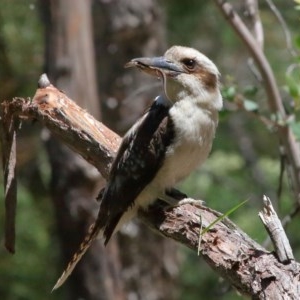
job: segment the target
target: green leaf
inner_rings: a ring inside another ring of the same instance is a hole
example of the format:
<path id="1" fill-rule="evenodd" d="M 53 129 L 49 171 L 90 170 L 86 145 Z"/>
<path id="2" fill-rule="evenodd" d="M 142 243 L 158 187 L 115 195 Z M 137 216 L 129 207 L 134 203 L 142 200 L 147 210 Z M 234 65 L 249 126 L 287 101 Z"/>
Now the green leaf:
<path id="1" fill-rule="evenodd" d="M 243 102 L 243 103 L 245 110 L 250 111 L 257 111 L 258 109 L 258 104 L 255 102 L 251 100 L 247 99 L 246 98 Z"/>
<path id="2" fill-rule="evenodd" d="M 228 86 L 230 87 L 223 88 L 222 93 L 223 98 L 227 99 L 229 101 L 233 101 L 235 97 L 237 91 L 235 86 Z"/>
<path id="3" fill-rule="evenodd" d="M 258 91 L 258 88 L 257 87 L 252 85 L 249 85 L 245 87 L 243 93 L 244 96 L 248 97 L 252 97 L 256 95 Z"/>
<path id="4" fill-rule="evenodd" d="M 214 221 L 210 224 L 209 225 L 209 226 L 202 230 L 200 229 L 199 235 L 198 246 L 198 256 L 199 254 L 201 249 L 200 248 L 202 236 L 207 232 L 217 223 L 221 221 L 226 217 L 227 217 L 231 214 L 237 210 L 242 206 L 249 200 L 247 199 L 240 203 L 239 203 L 232 208 L 228 211 L 222 215 L 220 216 Z M 200 221 L 201 219 L 201 214 L 200 216 Z"/>
<path id="5" fill-rule="evenodd" d="M 290 127 L 295 136 L 297 141 L 300 141 L 300 124 L 299 122 L 296 122 L 289 124 Z"/>
<path id="6" fill-rule="evenodd" d="M 222 220 L 226 217 L 227 217 L 234 212 L 244 205 L 247 201 L 248 203 L 248 199 L 247 199 L 240 203 L 239 203 L 228 211 L 219 217 L 214 221 L 200 233 L 202 235 L 209 231 L 214 225 Z"/>
<path id="7" fill-rule="evenodd" d="M 286 78 L 286 84 L 287 84 L 286 88 L 289 94 L 294 98 L 299 98 L 300 96 L 300 84 L 291 76 L 287 75 Z"/>
<path id="8" fill-rule="evenodd" d="M 223 108 L 219 113 L 219 120 L 222 121 L 227 120 L 232 114 L 232 112 Z"/>
<path id="9" fill-rule="evenodd" d="M 295 46 L 300 49 L 300 36 L 297 36 L 295 39 Z M 299 7 L 300 9 L 300 4 Z"/>

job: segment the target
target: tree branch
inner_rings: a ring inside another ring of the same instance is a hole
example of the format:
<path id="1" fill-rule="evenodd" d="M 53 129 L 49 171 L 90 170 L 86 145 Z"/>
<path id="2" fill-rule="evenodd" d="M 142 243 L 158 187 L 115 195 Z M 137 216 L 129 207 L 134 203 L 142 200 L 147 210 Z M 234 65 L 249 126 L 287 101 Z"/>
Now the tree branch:
<path id="1" fill-rule="evenodd" d="M 10 111 L 5 111 L 6 118 L 3 118 L 1 124 L 2 125 L 1 132 L 2 156 L 2 162 L 4 177 L 5 208 L 5 248 L 11 253 L 15 253 L 15 225 L 17 198 L 17 189 L 16 166 L 16 133 L 18 125 L 18 120 L 13 117 Z"/>
<path id="2" fill-rule="evenodd" d="M 272 205 L 271 201 L 268 197 L 264 196 L 263 198 L 264 204 L 264 209 L 258 214 L 268 232 L 271 239 L 276 250 L 276 253 L 280 262 L 285 263 L 289 262 L 294 259 L 293 253 L 288 239 L 283 228 L 282 224 L 275 211 Z"/>
<path id="3" fill-rule="evenodd" d="M 271 114 L 275 115 L 280 123 L 284 123 L 287 119 L 287 117 L 283 106 L 282 101 L 273 71 L 259 44 L 257 42 L 239 16 L 228 2 L 224 0 L 214 0 L 214 2 L 243 43 L 249 51 L 255 62 L 262 76 L 263 82 L 267 96 L 268 104 Z M 293 133 L 288 125 L 285 126 L 278 126 L 278 135 L 281 142 L 282 143 L 290 165 L 291 170 L 290 174 L 293 182 L 293 185 L 295 196 L 298 202 L 300 191 L 300 150 Z"/>
<path id="4" fill-rule="evenodd" d="M 285 38 L 286 42 L 286 46 L 291 55 L 291 56 L 296 57 L 298 56 L 298 54 L 296 50 L 294 49 L 292 40 L 291 33 L 281 13 L 272 0 L 266 0 L 266 1 L 274 15 L 277 19 L 283 31 Z"/>
<path id="5" fill-rule="evenodd" d="M 253 35 L 261 49 L 265 48 L 264 47 L 264 32 L 262 24 L 259 13 L 258 2 L 257 0 L 245 0 L 245 5 L 247 10 L 247 14 L 251 21 Z"/>
<path id="6" fill-rule="evenodd" d="M 201 240 L 201 255 L 206 261 L 218 274 L 226 279 L 243 294 L 250 295 L 255 299 L 279 299 L 278 295 L 283 299 L 299 299 L 300 284 L 298 279 L 300 266 L 297 262 L 291 261 L 287 264 L 280 263 L 274 254 L 267 251 L 244 233 L 229 220 L 225 218 L 204 234 Z M 1 106 L 1 113 L 4 121 L 11 114 L 15 119 L 26 120 L 36 120 L 45 126 L 62 141 L 72 149 L 80 154 L 92 164 L 107 178 L 109 166 L 121 140 L 118 136 L 79 107 L 63 93 L 47 82 L 38 89 L 32 101 L 16 98 L 11 101 L 4 101 Z M 155 231 L 184 245 L 197 252 L 200 226 L 199 221 L 201 213 L 202 227 L 206 227 L 219 217 L 219 213 L 207 207 L 197 207 L 187 204 L 172 208 L 166 207 L 164 203 L 158 201 L 147 211 L 139 211 L 139 218 Z"/>

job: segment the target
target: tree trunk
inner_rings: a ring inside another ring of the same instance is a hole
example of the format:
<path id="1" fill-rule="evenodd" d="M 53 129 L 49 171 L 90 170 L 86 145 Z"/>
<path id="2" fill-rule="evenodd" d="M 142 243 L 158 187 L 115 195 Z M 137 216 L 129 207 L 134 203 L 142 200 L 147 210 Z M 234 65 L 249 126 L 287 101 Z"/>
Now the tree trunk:
<path id="1" fill-rule="evenodd" d="M 59 88 L 71 94 L 81 106 L 89 111 L 96 117 L 100 118 L 100 108 L 97 90 L 94 62 L 94 53 L 91 16 L 91 1 L 71 0 L 40 1 L 46 28 L 46 71 Z M 45 142 L 52 170 L 51 188 L 53 204 L 55 208 L 57 220 L 58 235 L 61 242 L 63 257 L 63 264 L 59 269 L 60 273 L 75 252 L 96 215 L 98 209 L 98 205 L 95 199 L 100 183 L 100 176 L 97 170 L 72 151 L 59 143 L 55 138 L 49 136 Z M 69 280 L 69 299 L 125 299 L 120 274 L 119 256 L 116 241 L 112 241 L 108 249 L 104 249 L 101 241 L 96 241 Z"/>
<path id="2" fill-rule="evenodd" d="M 103 120 L 123 132 L 141 114 L 145 107 L 157 95 L 158 90 L 151 86 L 153 81 L 146 76 L 140 76 L 133 72 L 125 71 L 122 66 L 131 58 L 143 55 L 161 54 L 164 48 L 164 24 L 163 16 L 156 1 L 144 0 L 138 5 L 133 1 L 116 1 L 112 3 L 95 1 L 93 6 L 95 31 L 97 64 L 99 71 L 99 83 L 103 104 Z M 118 238 L 117 245 L 115 238 L 110 242 L 107 250 L 103 249 L 101 242 L 97 242 L 70 278 L 70 298 L 80 297 L 87 299 L 124 299 L 123 283 L 127 294 L 135 295 L 137 299 L 165 299 L 176 294 L 175 284 L 178 271 L 178 256 L 173 244 L 153 234 L 149 230 L 134 223 L 130 234 L 126 231 Z M 86 109 L 99 118 L 100 112 L 96 86 L 92 40 L 90 1 L 41 1 L 43 9 L 48 9 L 48 13 L 42 14 L 47 21 L 46 44 L 46 71 L 58 87 L 79 101 L 80 106 Z M 62 245 L 64 263 L 68 261 L 83 237 L 97 210 L 97 205 L 95 201 L 95 189 L 98 185 L 99 178 L 97 173 L 80 158 L 51 138 L 46 143 L 52 169 L 52 180 L 53 202 L 56 209 L 58 231 Z M 134 93 L 138 87 L 147 87 L 140 93 Z M 134 240 L 131 233 L 135 231 Z"/>
<path id="3" fill-rule="evenodd" d="M 102 101 L 103 121 L 108 127 L 122 134 L 136 121 L 146 108 L 161 91 L 161 83 L 156 84 L 151 77 L 131 70 L 125 69 L 124 65 L 131 59 L 137 57 L 162 55 L 166 49 L 165 17 L 157 0 L 125 0 L 107 1 L 94 1 L 94 24 L 96 55 L 96 61 L 99 72 L 98 83 Z M 135 221 L 124 228 L 118 236 L 125 286 L 128 294 L 134 295 L 136 299 L 150 300 L 167 299 L 175 299 L 178 291 L 177 285 L 179 257 L 176 244 L 152 233 L 148 228 Z"/>

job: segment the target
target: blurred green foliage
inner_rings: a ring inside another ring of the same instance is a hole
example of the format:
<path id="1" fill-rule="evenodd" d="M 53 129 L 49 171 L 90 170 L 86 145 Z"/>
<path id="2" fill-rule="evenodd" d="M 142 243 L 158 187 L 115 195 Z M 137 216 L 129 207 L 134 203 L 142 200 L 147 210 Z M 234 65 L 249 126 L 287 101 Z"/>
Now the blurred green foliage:
<path id="1" fill-rule="evenodd" d="M 11 255 L 5 250 L 3 246 L 0 249 L 0 279 L 0 295 L 1 299 L 12 300 L 45 299 L 50 299 L 51 283 L 55 282 L 55 278 L 57 275 L 56 265 L 52 263 L 58 260 L 59 255 L 58 251 L 59 247 L 53 231 L 54 225 L 54 218 L 51 203 L 49 199 L 34 199 L 30 193 L 21 185 L 19 184 L 16 231 L 16 251 L 15 255 Z M 4 220 L 3 206 L 0 212 L 0 219 Z M 1 236 L 3 236 L 3 226 L 1 229 Z M 60 299 L 55 296 L 51 299 Z M 36 203 L 41 200 L 43 203 Z"/>
<path id="2" fill-rule="evenodd" d="M 36 1 L 2 0 L 0 2 L 1 7 L 0 14 L 0 42 L 1 46 L 0 59 L 1 66 L 0 71 L 1 86 L 0 93 L 0 100 L 7 99 L 18 96 L 27 97 L 32 96 L 32 93 L 36 87 L 36 80 L 42 72 L 43 67 L 44 51 L 43 28 L 39 18 L 38 9 Z"/>
<path id="3" fill-rule="evenodd" d="M 264 241 L 267 236 L 257 215 L 261 207 L 262 194 L 266 193 L 271 197 L 281 216 L 291 211 L 293 207 L 293 198 L 286 175 L 283 184 L 283 193 L 278 203 L 275 196 L 278 183 L 280 168 L 278 145 L 276 133 L 262 124 L 258 118 L 249 116 L 244 112 L 233 112 L 224 110 L 221 114 L 221 120 L 210 159 L 201 169 L 190 176 L 180 187 L 183 191 L 193 197 L 206 200 L 209 206 L 224 213 L 243 200 L 249 199 L 248 203 L 229 217 L 254 239 L 260 243 Z M 210 1 L 187 0 L 160 1 L 166 11 L 169 44 L 178 44 L 191 45 L 208 54 L 220 67 L 223 78 L 223 96 L 228 101 L 233 101 L 238 91 L 247 98 L 247 110 L 256 111 L 259 107 L 259 113 L 267 113 L 265 93 L 246 63 L 248 55 L 239 41 Z M 12 300 L 43 299 L 65 299 L 64 291 L 50 295 L 50 290 L 57 277 L 57 269 L 53 262 L 58 261 L 58 242 L 55 238 L 53 215 L 49 199 L 36 199 L 21 185 L 18 195 L 17 236 L 17 252 L 13 257 L 0 248 L 0 299 Z M 44 42 L 43 37 L 43 24 L 39 18 L 36 1 L 0 0 L 0 42 L 4 43 L 5 59 L 0 55 L 0 77 L 2 84 L 1 99 L 13 96 L 31 96 L 35 89 L 36 81 L 42 71 Z M 264 2 L 261 6 L 261 15 L 265 30 L 266 50 L 288 108 L 296 112 L 296 121 L 291 123 L 296 135 L 300 137 L 299 123 L 300 87 L 299 57 L 291 57 L 285 45 L 283 33 L 278 22 Z M 181 300 L 209 299 L 240 299 L 242 298 L 223 281 L 193 252 L 182 247 L 184 262 L 181 271 Z M 279 0 L 276 4 L 288 24 L 297 49 L 300 50 L 299 23 L 299 13 L 289 1 Z M 288 226 L 287 231 L 297 259 L 300 253 L 299 217 Z M 247 160 L 242 148 L 244 145 L 235 131 L 238 127 L 251 143 L 252 158 Z M 0 220 L 4 218 L 3 204 L 0 213 Z M 13 88 L 6 88 L 5 84 L 10 85 L 13 79 Z M 41 172 L 47 173 L 48 169 Z M 48 168 L 43 164 L 42 168 Z"/>
<path id="4" fill-rule="evenodd" d="M 19 179 L 16 233 L 16 255 L 9 254 L 2 245 L 0 249 L 0 299 L 11 300 L 46 299 L 64 299 L 63 294 L 61 298 L 50 294 L 52 284 L 57 279 L 58 271 L 54 261 L 59 261 L 59 246 L 54 233 L 55 225 L 51 202 L 43 195 L 36 197 L 27 190 L 22 183 L 22 174 L 29 174 L 21 170 Z M 40 21 L 36 1 L 0 0 L 0 7 L 0 79 L 1 83 L 0 94 L 0 100 L 9 99 L 16 96 L 28 97 L 33 95 L 36 88 L 37 77 L 42 73 L 44 53 L 43 26 Z M 19 150 L 19 163 L 28 167 L 25 160 L 35 154 L 30 142 L 25 141 L 26 137 L 22 137 L 25 147 Z M 44 156 L 40 171 L 44 174 L 50 173 Z M 4 205 L 3 201 L 0 210 L 0 218 L 2 225 L 4 218 Z M 27 132 L 33 129 L 33 126 L 25 126 Z M 4 233 L 1 225 L 0 234 L 3 240 Z M 3 194 L 3 186 L 1 182 L 1 189 Z"/>

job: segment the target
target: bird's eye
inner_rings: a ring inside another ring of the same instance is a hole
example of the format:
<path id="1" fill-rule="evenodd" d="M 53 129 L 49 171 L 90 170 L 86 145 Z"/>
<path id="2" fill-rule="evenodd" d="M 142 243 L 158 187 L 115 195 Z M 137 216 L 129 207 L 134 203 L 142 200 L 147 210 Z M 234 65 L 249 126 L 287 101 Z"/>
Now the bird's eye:
<path id="1" fill-rule="evenodd" d="M 188 69 L 193 70 L 195 68 L 196 64 L 196 60 L 194 59 L 185 59 L 181 61 L 183 62 L 183 63 Z"/>

